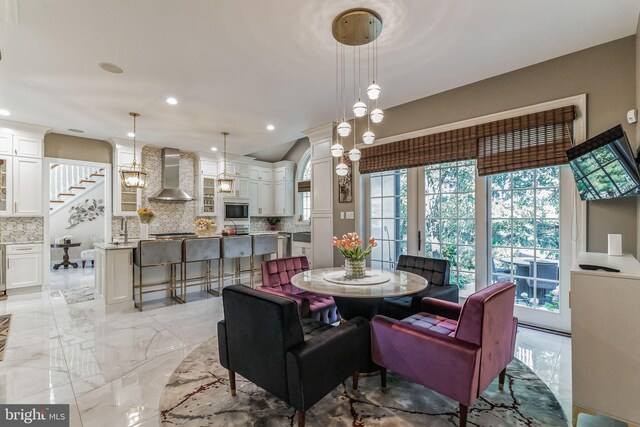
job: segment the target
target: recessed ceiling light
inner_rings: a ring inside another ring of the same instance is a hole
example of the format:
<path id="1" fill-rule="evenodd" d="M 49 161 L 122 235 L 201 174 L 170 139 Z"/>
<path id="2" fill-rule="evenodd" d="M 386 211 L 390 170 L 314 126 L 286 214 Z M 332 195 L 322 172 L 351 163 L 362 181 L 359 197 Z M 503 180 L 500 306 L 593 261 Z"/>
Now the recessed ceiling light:
<path id="1" fill-rule="evenodd" d="M 177 99 L 173 97 L 170 97 L 166 99 L 166 102 L 171 105 L 176 105 L 178 103 Z"/>
<path id="2" fill-rule="evenodd" d="M 73 128 L 66 129 L 70 132 L 77 133 L 84 133 L 84 131 L 79 129 L 74 128 Z"/>
<path id="3" fill-rule="evenodd" d="M 267 130 L 272 131 L 275 129 L 275 126 L 271 124 L 270 124 L 266 126 Z"/>
<path id="4" fill-rule="evenodd" d="M 114 64 L 107 62 L 102 62 L 98 64 L 99 67 L 105 71 L 112 73 L 119 74 L 124 72 L 124 69 Z"/>
<path id="5" fill-rule="evenodd" d="M 4 109 L 0 109 L 0 115 L 3 116 L 9 116 L 10 114 L 10 112 L 8 110 Z"/>
<path id="6" fill-rule="evenodd" d="M 211 151 L 218 151 L 218 148 L 216 147 L 211 147 Z"/>
<path id="7" fill-rule="evenodd" d="M 132 138 L 135 137 L 135 133 L 133 132 L 129 132 L 128 131 L 127 136 Z"/>

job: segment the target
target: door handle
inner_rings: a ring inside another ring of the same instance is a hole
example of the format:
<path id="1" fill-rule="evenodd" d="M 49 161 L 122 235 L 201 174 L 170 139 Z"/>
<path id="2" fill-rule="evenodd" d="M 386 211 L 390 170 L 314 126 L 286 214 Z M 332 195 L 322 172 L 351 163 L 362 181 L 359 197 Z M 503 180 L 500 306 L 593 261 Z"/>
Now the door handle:
<path id="1" fill-rule="evenodd" d="M 418 251 L 419 253 L 422 249 L 421 232 L 422 231 L 418 231 Z"/>

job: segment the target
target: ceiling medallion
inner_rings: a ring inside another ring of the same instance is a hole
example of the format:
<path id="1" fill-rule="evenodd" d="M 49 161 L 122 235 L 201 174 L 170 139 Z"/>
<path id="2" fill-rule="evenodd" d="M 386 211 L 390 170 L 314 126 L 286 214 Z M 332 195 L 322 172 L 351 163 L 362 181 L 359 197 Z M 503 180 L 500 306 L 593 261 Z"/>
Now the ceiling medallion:
<path id="1" fill-rule="evenodd" d="M 373 144 L 376 136 L 370 128 L 370 123 L 381 123 L 384 117 L 384 112 L 378 107 L 378 102 L 381 92 L 381 88 L 378 82 L 378 63 L 377 40 L 382 30 L 382 20 L 379 14 L 369 9 L 360 8 L 347 10 L 336 17 L 332 24 L 332 33 L 336 43 L 336 117 L 338 124 L 336 129 L 338 140 L 331 148 L 332 156 L 342 158 L 344 151 L 344 140 L 353 133 L 353 147 L 349 152 L 350 161 L 359 161 L 362 153 L 356 147 L 356 118 L 367 116 L 367 128 L 362 137 L 362 142 L 367 145 Z M 361 49 L 366 45 L 366 69 L 365 98 L 363 99 L 363 87 L 362 80 L 363 68 L 361 64 L 362 54 Z M 347 67 L 351 68 L 348 73 L 353 75 L 352 85 L 348 89 L 353 89 L 353 105 L 347 98 Z M 353 126 L 347 121 L 346 114 L 347 101 L 352 105 L 351 109 L 354 115 Z M 336 168 L 336 174 L 343 176 L 346 167 L 342 161 Z M 347 61 L 345 50 L 352 46 L 352 60 Z"/>

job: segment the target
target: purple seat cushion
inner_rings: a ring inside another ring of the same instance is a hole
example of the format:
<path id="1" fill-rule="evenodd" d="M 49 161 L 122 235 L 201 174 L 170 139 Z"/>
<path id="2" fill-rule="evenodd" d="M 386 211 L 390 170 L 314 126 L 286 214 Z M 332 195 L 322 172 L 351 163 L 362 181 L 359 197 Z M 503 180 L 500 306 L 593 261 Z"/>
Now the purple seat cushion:
<path id="1" fill-rule="evenodd" d="M 426 313 L 418 313 L 402 320 L 404 322 L 411 324 L 411 325 L 435 332 L 452 337 L 454 337 L 457 326 L 457 321 L 443 317 Z"/>

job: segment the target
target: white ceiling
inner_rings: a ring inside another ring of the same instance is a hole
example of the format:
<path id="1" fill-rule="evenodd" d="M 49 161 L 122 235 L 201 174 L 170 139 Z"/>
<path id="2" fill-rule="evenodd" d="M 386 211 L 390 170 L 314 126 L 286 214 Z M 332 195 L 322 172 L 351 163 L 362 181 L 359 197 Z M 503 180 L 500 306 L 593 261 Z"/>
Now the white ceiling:
<path id="1" fill-rule="evenodd" d="M 18 23 L 0 7 L 0 46 L 0 107 L 12 111 L 8 119 L 49 126 L 64 134 L 67 128 L 81 128 L 87 136 L 97 138 L 124 137 L 131 126 L 128 111 L 140 111 L 138 139 L 157 145 L 204 152 L 221 143 L 220 130 L 230 131 L 229 152 L 245 154 L 297 139 L 304 130 L 335 120 L 335 46 L 330 29 L 332 20 L 340 11 L 359 6 L 369 7 L 381 14 L 385 26 L 379 40 L 379 81 L 383 89 L 381 108 L 386 108 L 636 33 L 640 2 L 636 0 L 479 0 L 368 0 L 270 0 L 32 0 L 19 2 Z M 106 73 L 97 67 L 98 62 L 112 62 L 127 70 L 122 75 Z M 180 104 L 171 107 L 164 100 L 175 95 Z M 271 122 L 277 129 L 269 133 L 264 127 Z"/>

